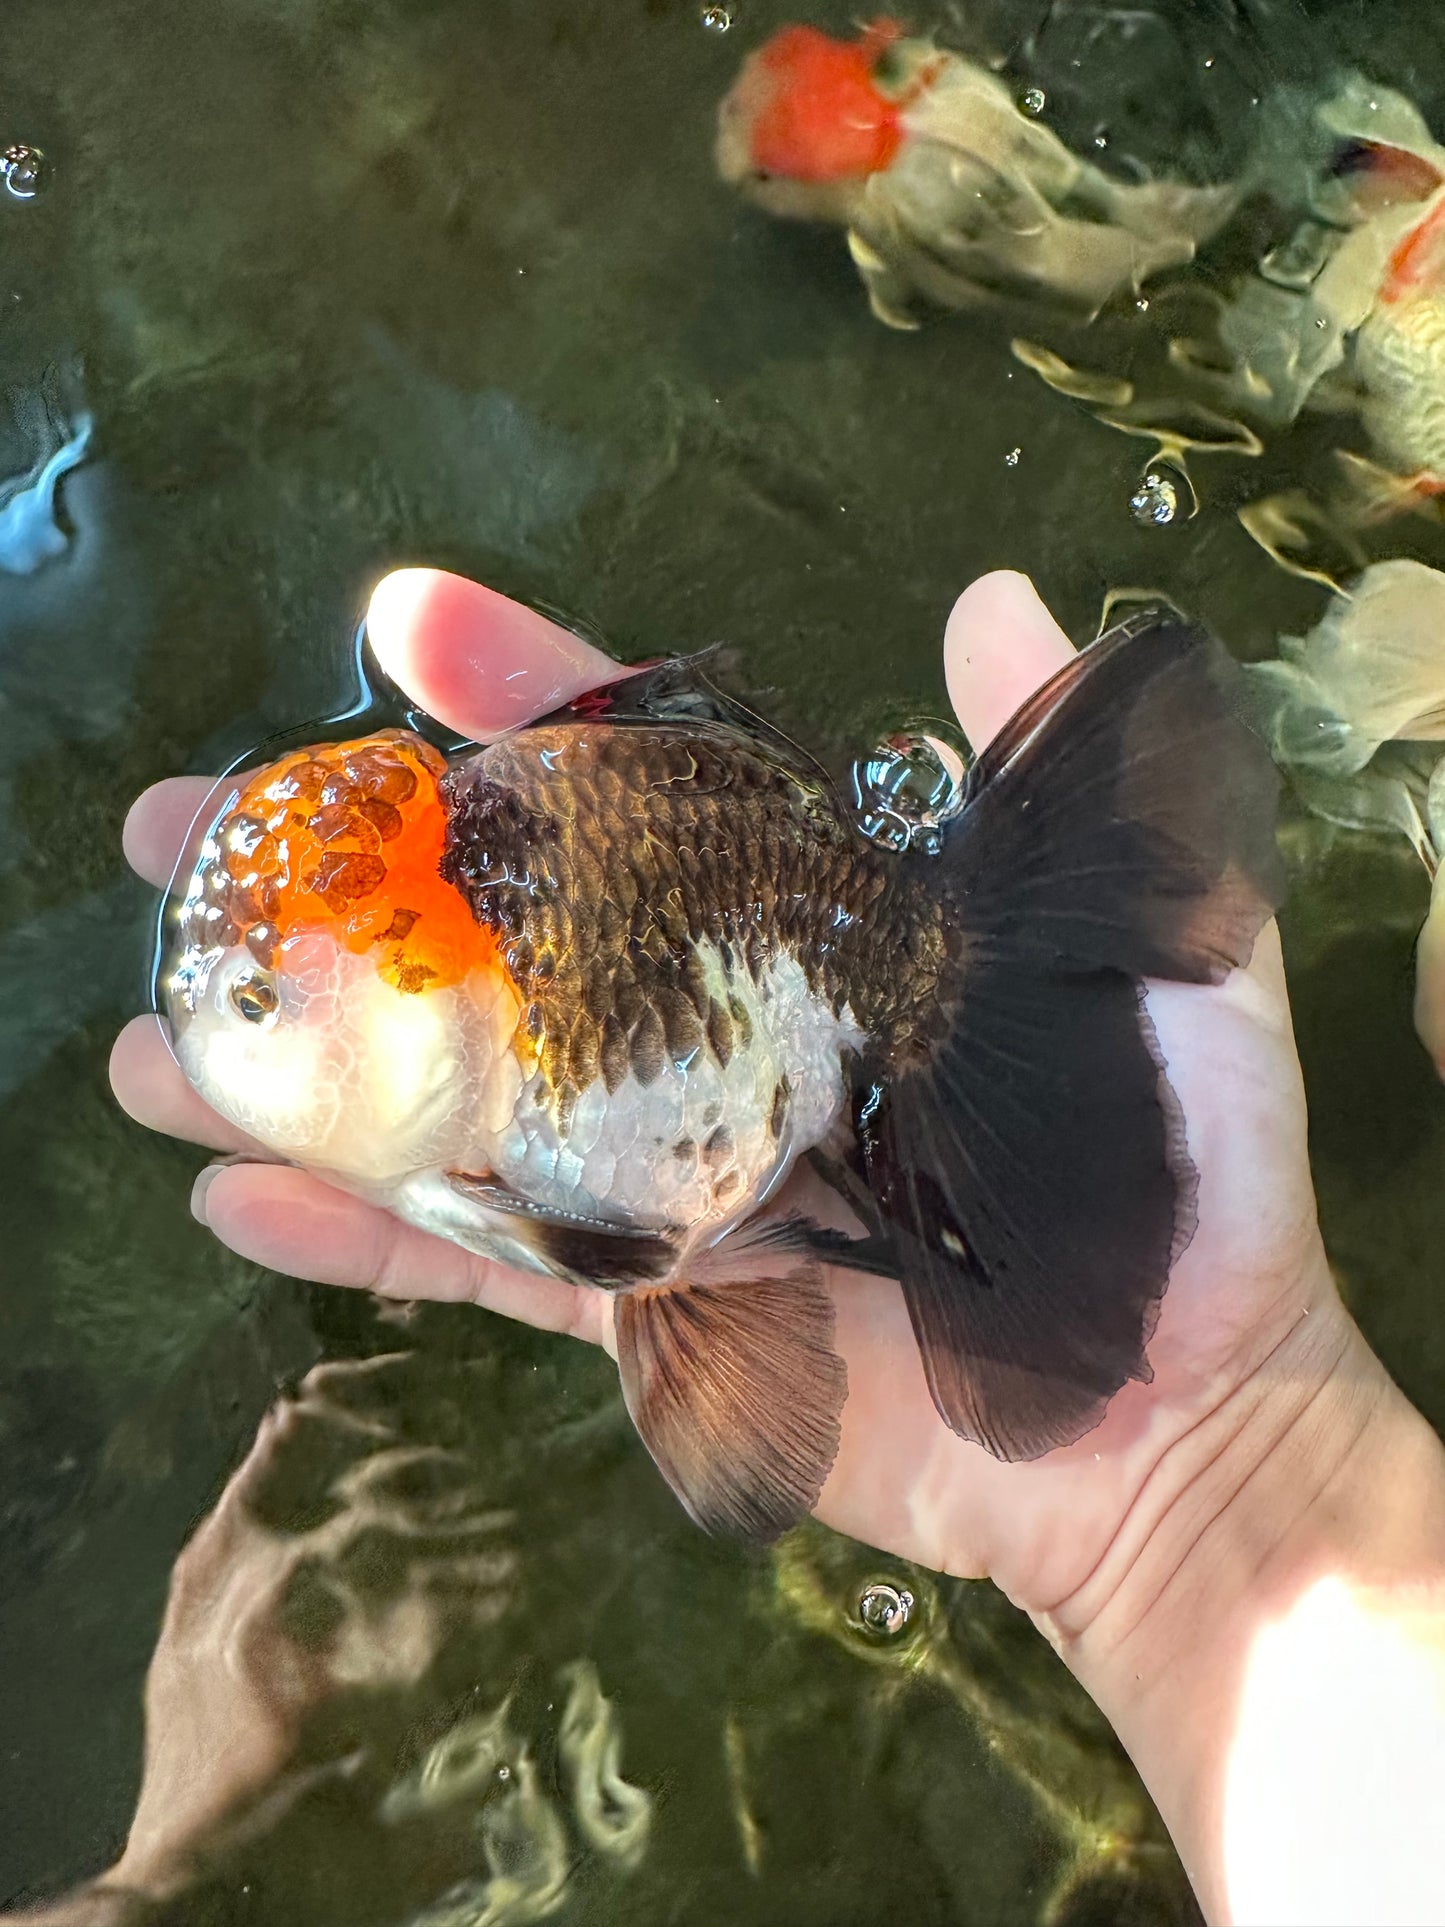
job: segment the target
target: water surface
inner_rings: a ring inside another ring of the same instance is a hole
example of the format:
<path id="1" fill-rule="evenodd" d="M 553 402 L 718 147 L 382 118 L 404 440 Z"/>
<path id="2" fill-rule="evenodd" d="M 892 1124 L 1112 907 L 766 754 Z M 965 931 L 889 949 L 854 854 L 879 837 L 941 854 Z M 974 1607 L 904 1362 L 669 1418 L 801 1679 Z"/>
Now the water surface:
<path id="1" fill-rule="evenodd" d="M 838 235 L 778 226 L 738 206 L 712 177 L 711 116 L 744 51 L 790 15 L 780 0 L 747 0 L 726 33 L 677 0 L 112 0 L 54 0 L 6 19 L 0 134 L 44 149 L 51 177 L 35 200 L 0 199 L 0 476 L 27 475 L 91 415 L 92 442 L 55 494 L 63 551 L 0 574 L 0 1162 L 6 1199 L 0 1325 L 0 1901 L 36 1900 L 100 1872 L 120 1853 L 140 1788 L 143 1690 L 177 1556 L 191 1539 L 192 1604 L 160 1684 L 245 1740 L 247 1707 L 220 1694 L 205 1649 L 219 1622 L 249 1630 L 239 1676 L 272 1684 L 265 1731 L 286 1736 L 266 1791 L 220 1825 L 155 1920 L 458 1927 L 550 1916 L 560 1921 L 952 1924 L 1186 1918 L 1183 1888 L 1146 1801 L 1095 1714 L 1029 1630 L 988 1588 L 933 1582 L 811 1530 L 768 1559 L 707 1542 L 686 1523 L 629 1431 L 608 1361 L 462 1308 L 406 1314 L 262 1273 L 223 1252 L 185 1213 L 197 1153 L 132 1127 L 105 1091 L 109 1039 L 142 999 L 150 903 L 118 857 L 123 809 L 145 781 L 227 757 L 343 696 L 355 619 L 383 569 L 424 560 L 545 604 L 639 658 L 728 640 L 751 691 L 811 740 L 863 746 L 885 723 L 941 710 L 940 625 L 958 588 L 987 567 L 1026 567 L 1076 637 L 1092 635 L 1107 590 L 1148 584 L 1209 618 L 1247 658 L 1318 619 L 1321 592 L 1275 569 L 1235 519 L 1245 498 L 1318 469 L 1350 424 L 1308 420 L 1252 463 L 1198 462 L 1196 520 L 1142 529 L 1128 511 L 1146 450 L 1045 391 L 1007 353 L 1019 317 L 951 317 L 904 337 L 872 320 Z M 1431 1283 L 1445 1228 L 1445 1099 L 1409 1026 L 1411 943 L 1427 899 L 1424 876 L 1386 845 L 1298 829 L 1286 936 L 1326 1233 L 1353 1306 L 1408 1394 L 1445 1422 L 1445 1333 Z M 1120 162 L 1209 173 L 1243 154 L 1260 78 L 1320 76 L 1351 59 L 1414 97 L 1445 131 L 1445 58 L 1425 0 L 1116 9 L 995 3 L 935 18 L 957 44 L 992 47 L 1080 144 L 1103 132 Z M 871 1646 L 849 1619 L 862 1584 L 882 1577 L 916 1591 L 917 1617 L 899 1646 Z M 278 1393 L 303 1397 L 210 1519 Z M 1073 1850 L 1086 1836 L 1119 1847 L 1064 1901 Z M 1266 237 L 1248 222 L 1211 264 L 1221 278 Z M 1445 562 L 1438 534 L 1411 522 L 1395 550 Z M 646 1824 L 602 1770 L 610 1733 Z M 1128 363 L 1135 333 L 1106 320 L 1092 338 Z M 599 1714 L 576 1664 L 589 1661 L 612 1712 Z M 851 12 L 827 0 L 811 17 L 846 32 Z"/>

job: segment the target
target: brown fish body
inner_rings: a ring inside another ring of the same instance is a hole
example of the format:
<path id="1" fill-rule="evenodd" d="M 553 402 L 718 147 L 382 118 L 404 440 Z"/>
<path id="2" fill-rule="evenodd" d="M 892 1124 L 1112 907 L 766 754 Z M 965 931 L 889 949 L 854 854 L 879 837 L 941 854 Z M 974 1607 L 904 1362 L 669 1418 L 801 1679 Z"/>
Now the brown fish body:
<path id="1" fill-rule="evenodd" d="M 778 958 L 796 958 L 811 997 L 856 1037 L 890 1045 L 920 1032 L 949 952 L 940 905 L 918 876 L 861 835 L 824 773 L 788 764 L 750 742 L 668 724 L 624 729 L 601 722 L 534 727 L 487 750 L 449 776 L 450 824 L 443 873 L 464 890 L 479 921 L 503 932 L 501 948 L 560 1109 L 600 1076 L 611 1094 L 630 1076 L 645 1088 L 671 1063 L 711 1059 L 721 1068 L 751 1044 L 751 1020 L 740 987 L 756 990 Z M 713 959 L 729 988 L 720 995 Z"/>
<path id="2" fill-rule="evenodd" d="M 615 1291 L 617 1353 L 628 1405 L 660 1468 L 701 1523 L 766 1539 L 812 1507 L 833 1459 L 846 1387 L 821 1260 L 890 1271 L 901 1280 L 936 1403 L 948 1424 L 1004 1458 L 1033 1457 L 1090 1429 L 1124 1379 L 1149 1375 L 1145 1350 L 1172 1261 L 1192 1230 L 1192 1172 L 1138 1002 L 1141 977 L 1214 980 L 1245 959 L 1279 889 L 1273 845 L 1274 776 L 1265 750 L 1236 717 L 1231 663 L 1203 633 L 1157 617 L 1113 631 L 1024 707 L 971 772 L 967 802 L 931 854 L 896 855 L 867 840 L 823 770 L 683 661 L 643 672 L 456 763 L 436 780 L 440 887 L 465 903 L 478 955 L 453 938 L 447 907 L 348 912 L 343 942 L 282 939 L 269 991 L 249 962 L 224 959 L 186 974 L 177 1053 L 200 1089 L 248 1129 L 419 1224 L 482 1252 Z M 387 757 L 435 753 L 361 745 L 306 805 L 340 839 L 314 874 L 335 877 L 350 807 L 371 878 L 389 861 L 384 839 L 370 855 L 367 786 L 391 782 Z M 800 1155 L 823 1147 L 870 1237 L 851 1251 L 807 1221 L 760 1213 Z M 337 1075 L 347 1094 L 303 1145 L 287 1113 L 267 1138 L 273 1082 L 311 1093 Z M 285 973 L 291 942 L 314 977 L 310 1008 Z M 412 955 L 430 927 L 448 938 Z"/>

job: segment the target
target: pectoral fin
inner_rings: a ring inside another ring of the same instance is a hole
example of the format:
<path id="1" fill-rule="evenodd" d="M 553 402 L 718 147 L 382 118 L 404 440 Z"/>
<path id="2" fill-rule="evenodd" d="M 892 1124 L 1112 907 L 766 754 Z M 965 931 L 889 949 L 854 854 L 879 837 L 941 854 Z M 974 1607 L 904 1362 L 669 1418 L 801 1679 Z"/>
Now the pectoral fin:
<path id="1" fill-rule="evenodd" d="M 659 1468 L 694 1520 L 709 1531 L 767 1543 L 812 1512 L 837 1453 L 847 1382 L 845 1366 L 833 1349 L 833 1307 L 816 1264 L 744 1232 L 699 1260 L 697 1282 L 630 1291 L 616 1301 L 616 1343 L 624 1395 L 633 1420 Z"/>

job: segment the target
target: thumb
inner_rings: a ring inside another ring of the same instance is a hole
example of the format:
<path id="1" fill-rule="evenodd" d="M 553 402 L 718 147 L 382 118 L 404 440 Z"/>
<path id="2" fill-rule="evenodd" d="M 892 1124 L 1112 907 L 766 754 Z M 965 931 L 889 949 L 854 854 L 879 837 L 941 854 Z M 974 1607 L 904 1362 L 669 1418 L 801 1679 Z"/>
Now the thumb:
<path id="1" fill-rule="evenodd" d="M 521 725 L 628 670 L 550 619 L 494 590 L 457 575 L 422 567 L 392 572 L 377 584 L 367 614 L 368 639 L 385 673 L 427 713 L 459 733 L 484 740 Z"/>
<path id="2" fill-rule="evenodd" d="M 1012 571 L 996 571 L 974 581 L 957 600 L 946 623 L 944 648 L 947 685 L 958 719 L 976 755 L 982 753 L 999 729 L 1037 688 L 1068 663 L 1075 651 L 1026 576 Z"/>

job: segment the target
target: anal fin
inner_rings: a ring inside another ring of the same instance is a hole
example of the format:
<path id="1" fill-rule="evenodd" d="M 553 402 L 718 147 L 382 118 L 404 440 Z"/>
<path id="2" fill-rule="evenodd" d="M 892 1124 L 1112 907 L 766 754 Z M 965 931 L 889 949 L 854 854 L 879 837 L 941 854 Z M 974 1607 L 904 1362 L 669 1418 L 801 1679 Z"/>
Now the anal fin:
<path id="1" fill-rule="evenodd" d="M 746 1229 L 697 1261 L 694 1282 L 628 1291 L 616 1301 L 616 1342 L 624 1396 L 635 1425 L 662 1473 L 694 1520 L 706 1530 L 766 1544 L 812 1512 L 836 1456 L 847 1386 L 846 1366 L 833 1349 L 834 1310 L 817 1264 L 785 1248 L 778 1251 Z"/>

